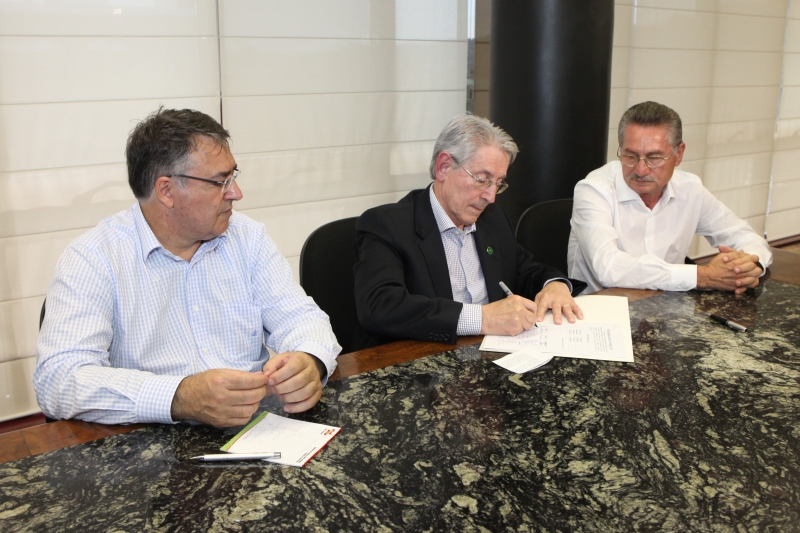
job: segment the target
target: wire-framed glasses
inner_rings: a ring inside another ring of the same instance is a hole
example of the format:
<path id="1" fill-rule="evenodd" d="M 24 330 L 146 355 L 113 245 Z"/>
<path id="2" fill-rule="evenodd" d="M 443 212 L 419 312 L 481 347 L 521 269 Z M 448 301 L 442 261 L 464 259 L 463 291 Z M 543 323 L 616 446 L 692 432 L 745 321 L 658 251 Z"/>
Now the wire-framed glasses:
<path id="1" fill-rule="evenodd" d="M 636 167 L 640 160 L 644 160 L 647 167 L 653 169 L 663 167 L 668 159 L 675 155 L 675 150 L 668 156 L 645 156 L 641 157 L 637 155 L 625 154 L 621 152 L 621 147 L 618 146 L 617 155 L 622 165 L 631 168 Z"/>
<path id="2" fill-rule="evenodd" d="M 485 190 L 489 189 L 494 185 L 496 185 L 496 189 L 495 194 L 500 194 L 508 189 L 508 184 L 504 181 L 497 182 L 491 179 L 485 177 L 473 175 L 471 172 L 464 167 L 451 155 L 450 156 L 454 162 L 464 170 L 474 181 L 475 187 L 481 190 Z"/>
<path id="3" fill-rule="evenodd" d="M 222 189 L 223 196 L 231 187 L 233 183 L 236 179 L 240 173 L 240 169 L 234 168 L 233 172 L 228 178 L 223 181 L 219 181 L 205 178 L 201 178 L 188 175 L 180 174 L 174 174 L 169 177 L 179 177 L 183 178 L 196 180 L 211 183 L 220 186 Z"/>

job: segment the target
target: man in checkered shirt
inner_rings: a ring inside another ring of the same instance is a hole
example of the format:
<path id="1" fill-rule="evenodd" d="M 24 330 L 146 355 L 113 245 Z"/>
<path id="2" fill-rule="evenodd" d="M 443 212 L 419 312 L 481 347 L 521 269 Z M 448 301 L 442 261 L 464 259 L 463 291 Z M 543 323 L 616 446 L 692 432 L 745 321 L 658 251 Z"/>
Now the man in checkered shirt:
<path id="1" fill-rule="evenodd" d="M 53 418 L 75 418 L 104 423 L 196 421 L 220 427 L 246 424 L 267 394 L 279 394 L 288 413 L 305 411 L 317 403 L 340 350 L 327 317 L 293 280 L 290 267 L 261 224 L 232 210 L 232 204 L 243 196 L 235 180 L 239 171 L 228 146 L 229 133 L 212 118 L 195 110 L 159 110 L 133 128 L 126 149 L 129 183 L 138 201 L 128 210 L 109 217 L 70 245 L 60 259 L 46 299 L 46 314 L 38 344 L 34 385 L 42 412 Z M 271 359 L 267 347 L 277 353 Z"/>

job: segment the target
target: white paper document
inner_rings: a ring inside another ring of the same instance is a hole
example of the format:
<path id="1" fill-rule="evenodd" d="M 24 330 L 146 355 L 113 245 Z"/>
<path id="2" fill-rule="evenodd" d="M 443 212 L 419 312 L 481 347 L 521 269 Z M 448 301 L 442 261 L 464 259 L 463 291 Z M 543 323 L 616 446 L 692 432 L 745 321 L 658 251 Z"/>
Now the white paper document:
<path id="1" fill-rule="evenodd" d="M 281 452 L 281 458 L 263 460 L 279 464 L 301 467 L 325 446 L 339 432 L 341 428 L 286 418 L 271 413 L 265 412 L 254 420 L 225 445 L 220 450 L 232 453 L 250 453 Z"/>
<path id="2" fill-rule="evenodd" d="M 634 362 L 627 298 L 615 296 L 588 295 L 575 298 L 576 303 L 580 306 L 584 314 L 584 320 L 577 320 L 575 324 L 571 324 L 564 319 L 561 325 L 554 325 L 551 311 L 547 313 L 544 320 L 535 327 L 516 336 L 504 336 L 486 335 L 480 348 L 485 351 L 506 352 L 514 352 L 522 349 L 529 353 L 549 354 L 554 356 L 627 362 Z"/>
<path id="3" fill-rule="evenodd" d="M 496 364 L 512 372 L 519 374 L 533 370 L 547 364 L 553 357 L 553 355 L 547 354 L 537 353 L 533 351 L 520 350 L 493 361 Z"/>

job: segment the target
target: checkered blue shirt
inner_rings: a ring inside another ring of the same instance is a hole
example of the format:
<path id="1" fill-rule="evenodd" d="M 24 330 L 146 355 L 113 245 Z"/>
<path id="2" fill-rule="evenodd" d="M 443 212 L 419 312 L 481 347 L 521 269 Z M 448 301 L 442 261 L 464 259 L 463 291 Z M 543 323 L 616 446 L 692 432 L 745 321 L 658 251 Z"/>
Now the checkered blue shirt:
<path id="1" fill-rule="evenodd" d="M 340 348 L 332 332 L 328 318 L 293 280 L 290 267 L 262 225 L 234 211 L 227 232 L 202 244 L 188 263 L 163 248 L 149 227 L 137 202 L 131 209 L 108 218 L 73 242 L 60 258 L 46 301 L 46 316 L 38 342 L 34 384 L 40 408 L 52 418 L 74 418 L 105 423 L 173 422 L 170 411 L 175 390 L 184 377 L 219 367 L 252 372 L 260 371 L 268 358 L 267 346 L 276 352 L 303 351 L 318 357 L 332 373 Z"/>
<path id="2" fill-rule="evenodd" d="M 482 315 L 481 306 L 489 303 L 487 290 L 474 239 L 476 224 L 465 226 L 463 231 L 456 226 L 444 210 L 438 201 L 431 186 L 429 191 L 432 208 L 443 243 L 449 271 L 452 290 L 454 300 L 464 304 L 457 325 L 457 335 L 475 335 L 480 334 L 482 323 Z"/>

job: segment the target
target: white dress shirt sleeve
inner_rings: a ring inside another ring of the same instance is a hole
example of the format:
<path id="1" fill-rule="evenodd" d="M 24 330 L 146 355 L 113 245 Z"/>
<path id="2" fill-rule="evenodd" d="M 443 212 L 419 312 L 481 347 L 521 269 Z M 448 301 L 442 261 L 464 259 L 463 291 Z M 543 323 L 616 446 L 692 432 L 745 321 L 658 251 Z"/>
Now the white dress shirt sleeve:
<path id="1" fill-rule="evenodd" d="M 764 269 L 772 264 L 773 257 L 769 246 L 765 239 L 756 234 L 747 222 L 738 217 L 709 191 L 703 186 L 702 191 L 702 212 L 698 224 L 697 233 L 707 238 L 709 244 L 715 248 L 726 246 L 752 254 L 757 255 Z"/>

